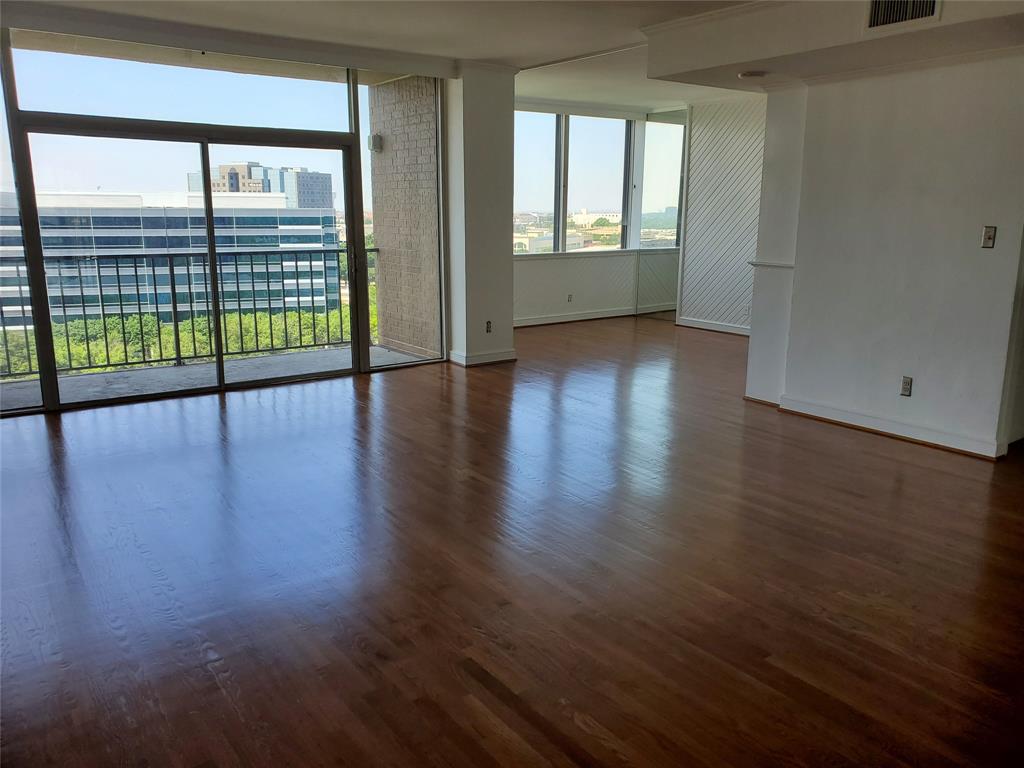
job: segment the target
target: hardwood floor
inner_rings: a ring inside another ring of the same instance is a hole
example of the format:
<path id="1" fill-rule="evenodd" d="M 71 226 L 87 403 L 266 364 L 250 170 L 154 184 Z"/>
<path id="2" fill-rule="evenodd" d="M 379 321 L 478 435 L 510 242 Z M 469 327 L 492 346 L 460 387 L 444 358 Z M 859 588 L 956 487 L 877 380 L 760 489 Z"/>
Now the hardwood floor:
<path id="1" fill-rule="evenodd" d="M 875 766 L 1020 765 L 1024 719 L 1024 464 L 1018 455 L 992 463 L 788 415 L 742 400 L 746 344 L 744 338 L 677 327 L 661 320 L 625 318 L 518 330 L 519 362 L 467 370 L 443 364 L 337 380 L 2 421 L 2 766 L 591 766 Z"/>

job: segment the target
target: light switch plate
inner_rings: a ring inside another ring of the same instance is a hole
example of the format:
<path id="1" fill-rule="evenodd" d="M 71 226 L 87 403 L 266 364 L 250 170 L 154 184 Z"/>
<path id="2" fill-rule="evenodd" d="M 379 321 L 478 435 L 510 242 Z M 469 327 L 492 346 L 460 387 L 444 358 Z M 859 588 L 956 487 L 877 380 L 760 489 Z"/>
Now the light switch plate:
<path id="1" fill-rule="evenodd" d="M 997 228 L 996 226 L 989 225 L 984 227 L 982 243 L 982 248 L 994 248 Z"/>

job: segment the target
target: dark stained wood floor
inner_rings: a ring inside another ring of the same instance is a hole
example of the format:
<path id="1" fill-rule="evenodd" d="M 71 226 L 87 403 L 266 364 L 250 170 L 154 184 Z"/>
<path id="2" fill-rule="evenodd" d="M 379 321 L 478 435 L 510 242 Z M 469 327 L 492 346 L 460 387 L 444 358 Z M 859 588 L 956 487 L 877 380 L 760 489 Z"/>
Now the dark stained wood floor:
<path id="1" fill-rule="evenodd" d="M 1014 457 L 996 464 L 804 419 L 742 400 L 746 340 L 649 319 L 626 318 L 519 330 L 519 363 L 468 370 L 442 364 L 325 382 L 2 421 L 3 766 L 661 766 L 875 766 L 1020 765 L 1024 717 L 1024 463 Z"/>

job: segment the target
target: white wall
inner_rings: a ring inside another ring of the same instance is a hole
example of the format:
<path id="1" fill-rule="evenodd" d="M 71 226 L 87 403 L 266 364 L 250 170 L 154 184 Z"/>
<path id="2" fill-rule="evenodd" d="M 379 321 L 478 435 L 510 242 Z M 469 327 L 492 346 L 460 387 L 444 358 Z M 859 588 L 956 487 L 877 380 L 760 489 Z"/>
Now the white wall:
<path id="1" fill-rule="evenodd" d="M 988 455 L 1004 452 L 998 433 L 1024 220 L 1024 57 L 1019 55 L 817 85 L 808 89 L 797 243 L 783 407 Z M 983 225 L 999 226 L 995 249 L 979 248 Z M 913 397 L 899 397 L 900 377 L 914 376 Z"/>
<path id="2" fill-rule="evenodd" d="M 756 263 L 754 275 L 746 396 L 778 404 L 785 386 L 785 362 L 788 343 L 793 276 L 797 242 L 807 90 L 803 84 L 796 87 L 770 93 L 767 102 L 763 177 L 761 191 Z"/>
<path id="3" fill-rule="evenodd" d="M 675 248 L 663 250 L 638 250 L 636 298 L 636 310 L 638 314 L 675 309 L 677 301 L 678 280 L 680 260 L 680 249 Z"/>
<path id="4" fill-rule="evenodd" d="M 519 326 L 627 315 L 674 309 L 676 301 L 675 294 L 679 253 L 677 249 L 614 251 L 586 253 L 519 255 L 513 257 L 514 281 L 514 323 Z"/>
<path id="5" fill-rule="evenodd" d="M 999 437 L 999 444 L 1007 444 L 1024 439 L 1024 238 L 1022 238 L 1021 258 L 1019 267 L 1013 318 L 1008 353 L 1007 373 L 1005 378 Z"/>
<path id="6" fill-rule="evenodd" d="M 446 95 L 448 247 L 450 259 L 450 359 L 462 366 L 515 359 L 513 324 L 512 267 L 508 229 L 512 219 L 514 74 L 511 69 L 466 64 L 459 79 L 449 81 Z"/>
<path id="7" fill-rule="evenodd" d="M 678 324 L 741 333 L 748 333 L 753 284 L 753 269 L 749 263 L 756 255 L 765 119 L 765 98 L 759 94 L 691 107 L 690 114 L 688 178 L 686 200 L 685 233 L 677 320 Z"/>

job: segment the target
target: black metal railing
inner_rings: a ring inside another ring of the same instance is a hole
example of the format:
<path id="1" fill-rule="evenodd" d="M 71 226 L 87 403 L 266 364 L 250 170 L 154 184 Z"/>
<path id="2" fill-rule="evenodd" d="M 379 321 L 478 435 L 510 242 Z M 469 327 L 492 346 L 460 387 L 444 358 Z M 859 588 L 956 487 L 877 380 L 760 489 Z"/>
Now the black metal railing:
<path id="1" fill-rule="evenodd" d="M 57 370 L 76 372 L 131 366 L 183 364 L 213 358 L 214 318 L 208 254 L 201 252 L 78 255 L 51 253 L 44 258 Z M 351 337 L 345 248 L 326 249 L 282 249 L 218 253 L 221 340 L 224 355 L 247 355 L 349 344 Z M 4 289 L 0 304 L 3 352 L 0 356 L 0 376 L 9 378 L 37 373 L 26 267 L 22 259 L 0 261 Z"/>

